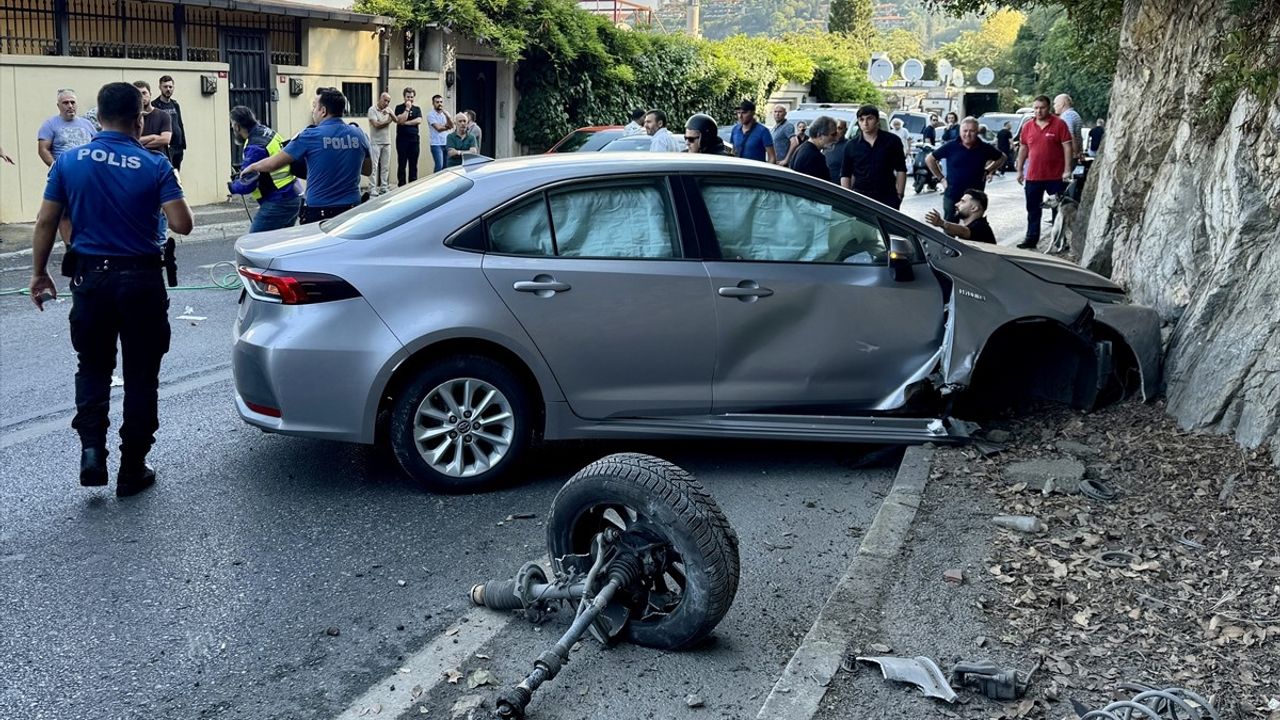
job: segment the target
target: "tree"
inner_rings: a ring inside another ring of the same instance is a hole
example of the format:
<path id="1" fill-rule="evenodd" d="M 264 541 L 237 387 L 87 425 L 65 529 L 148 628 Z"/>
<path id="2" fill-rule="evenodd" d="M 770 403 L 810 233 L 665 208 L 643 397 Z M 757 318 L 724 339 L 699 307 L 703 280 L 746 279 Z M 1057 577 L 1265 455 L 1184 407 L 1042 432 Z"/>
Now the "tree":
<path id="1" fill-rule="evenodd" d="M 868 38 L 875 32 L 871 21 L 874 14 L 874 6 L 872 0 L 832 0 L 830 7 L 828 19 L 828 30 L 833 33 L 838 33 L 857 38 Z"/>
<path id="2" fill-rule="evenodd" d="M 995 65 L 1012 47 L 1019 31 L 1025 20 L 1025 16 L 1020 12 L 1012 10 L 1002 9 L 985 19 L 977 30 L 963 32 L 955 41 L 945 45 L 939 50 L 939 54 L 949 60 L 954 66 L 963 70 L 971 76 L 982 67 Z"/>

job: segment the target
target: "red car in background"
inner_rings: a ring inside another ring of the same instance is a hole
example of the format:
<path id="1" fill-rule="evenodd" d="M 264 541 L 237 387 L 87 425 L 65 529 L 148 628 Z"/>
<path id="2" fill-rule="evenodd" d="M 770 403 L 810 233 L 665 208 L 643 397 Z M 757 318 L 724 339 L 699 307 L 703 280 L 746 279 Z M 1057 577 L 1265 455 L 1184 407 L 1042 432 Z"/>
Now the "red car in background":
<path id="1" fill-rule="evenodd" d="M 546 153 L 585 152 L 598 151 L 613 140 L 623 137 L 624 131 L 623 126 L 614 125 L 606 126 L 591 126 L 580 128 L 571 132 L 550 148 Z"/>

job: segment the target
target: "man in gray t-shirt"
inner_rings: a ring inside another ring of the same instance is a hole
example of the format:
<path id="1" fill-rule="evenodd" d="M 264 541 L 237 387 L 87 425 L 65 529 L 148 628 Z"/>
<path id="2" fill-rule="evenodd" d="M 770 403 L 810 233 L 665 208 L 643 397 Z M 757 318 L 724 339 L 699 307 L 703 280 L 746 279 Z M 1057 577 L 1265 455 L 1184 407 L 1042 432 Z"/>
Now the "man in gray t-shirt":
<path id="1" fill-rule="evenodd" d="M 1082 156 L 1081 139 L 1082 118 L 1073 107 L 1073 100 L 1069 94 L 1058 94 L 1054 99 L 1054 111 L 1067 126 L 1071 133 L 1072 141 L 1072 157 L 1078 160 Z"/>
<path id="2" fill-rule="evenodd" d="M 784 106 L 779 104 L 773 108 L 773 114 L 775 121 L 775 125 L 772 131 L 772 139 L 775 151 L 775 163 L 786 166 L 791 139 L 795 134 L 795 128 L 792 122 L 787 120 L 787 110 Z"/>
<path id="3" fill-rule="evenodd" d="M 396 121 L 390 107 L 391 95 L 383 91 L 375 104 L 369 108 L 367 115 L 370 127 L 369 136 L 373 168 L 371 177 L 372 185 L 369 195 L 374 197 L 389 191 L 390 152 L 391 134 L 389 126 Z"/>
<path id="4" fill-rule="evenodd" d="M 57 102 L 59 113 L 45 121 L 38 130 L 38 153 L 45 165 L 51 167 L 58 156 L 68 149 L 89 143 L 97 133 L 94 125 L 84 118 L 77 117 L 77 97 L 72 89 L 60 89 L 57 94 Z"/>

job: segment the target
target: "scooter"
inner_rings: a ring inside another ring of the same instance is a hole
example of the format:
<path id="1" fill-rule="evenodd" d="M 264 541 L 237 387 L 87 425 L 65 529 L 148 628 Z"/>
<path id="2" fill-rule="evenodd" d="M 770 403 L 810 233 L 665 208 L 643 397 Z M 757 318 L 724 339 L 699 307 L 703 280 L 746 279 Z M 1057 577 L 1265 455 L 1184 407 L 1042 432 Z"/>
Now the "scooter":
<path id="1" fill-rule="evenodd" d="M 922 142 L 917 142 L 914 147 L 914 154 L 912 166 L 912 171 L 914 192 L 919 194 L 926 185 L 932 191 L 936 190 L 939 182 L 929 169 L 926 163 L 926 158 L 936 149 L 933 144 Z"/>

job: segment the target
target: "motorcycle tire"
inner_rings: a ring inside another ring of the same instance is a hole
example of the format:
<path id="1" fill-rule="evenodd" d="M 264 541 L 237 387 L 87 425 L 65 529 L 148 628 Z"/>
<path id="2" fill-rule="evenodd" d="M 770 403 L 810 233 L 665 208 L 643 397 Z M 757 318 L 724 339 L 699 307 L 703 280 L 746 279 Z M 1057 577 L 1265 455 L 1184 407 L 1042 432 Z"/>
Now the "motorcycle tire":
<path id="1" fill-rule="evenodd" d="M 597 460 L 576 473 L 556 494 L 547 525 L 548 551 L 557 572 L 562 572 L 561 558 L 569 554 L 589 554 L 594 536 L 610 524 L 622 531 L 640 522 L 661 534 L 668 544 L 669 567 L 652 589 L 655 597 L 678 599 L 658 612 L 645 615 L 652 606 L 633 613 L 623 632 L 625 639 L 642 646 L 667 650 L 686 648 L 707 637 L 730 609 L 739 583 L 740 566 L 738 538 L 715 501 L 698 481 L 678 466 L 653 456 L 624 452 Z"/>
<path id="2" fill-rule="evenodd" d="M 914 192 L 917 194 L 921 193 L 922 189 L 924 185 L 924 181 L 917 178 L 914 183 Z"/>

